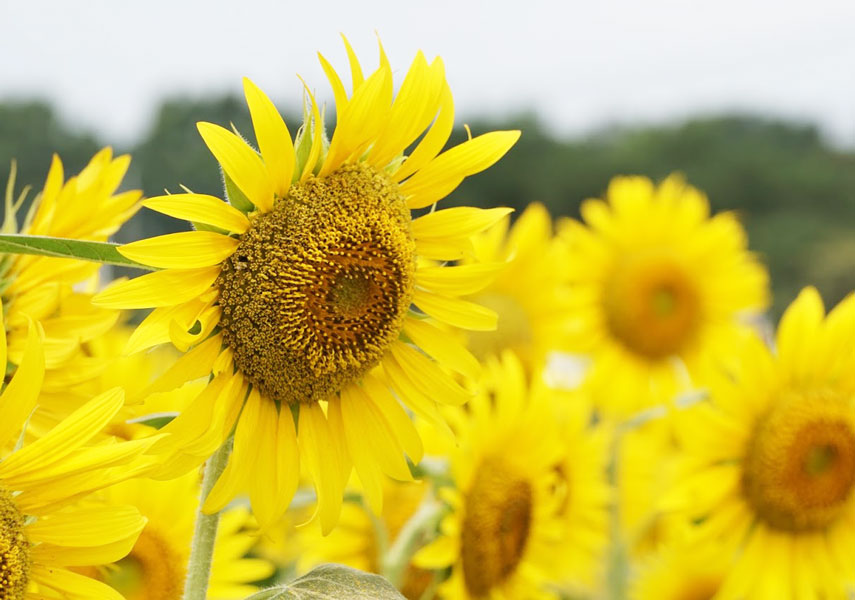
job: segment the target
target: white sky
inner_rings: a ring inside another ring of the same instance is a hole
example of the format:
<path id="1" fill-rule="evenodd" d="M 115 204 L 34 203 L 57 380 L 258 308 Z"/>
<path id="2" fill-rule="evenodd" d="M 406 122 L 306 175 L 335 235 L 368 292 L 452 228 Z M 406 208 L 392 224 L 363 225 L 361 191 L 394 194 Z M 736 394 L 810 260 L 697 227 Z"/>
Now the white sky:
<path id="1" fill-rule="evenodd" d="M 375 29 L 380 33 L 394 67 L 402 74 L 417 50 L 444 58 L 460 117 L 485 113 L 499 115 L 532 108 L 562 132 L 584 132 L 612 122 L 658 121 L 700 112 L 740 109 L 799 118 L 820 124 L 839 143 L 855 147 L 855 0 L 567 0 L 559 3 L 540 0 L 491 1 L 435 0 L 285 2 L 270 0 L 157 0 L 125 1 L 0 0 L 0 98 L 41 96 L 55 101 L 63 115 L 103 135 L 107 143 L 130 141 L 147 127 L 159 98 L 184 92 L 197 97 L 241 89 L 241 75 L 249 76 L 280 104 L 297 106 L 301 93 L 298 72 L 324 97 L 331 97 L 314 53 L 321 50 L 341 71 L 347 62 L 337 33 L 347 33 L 365 65 L 376 65 Z"/>

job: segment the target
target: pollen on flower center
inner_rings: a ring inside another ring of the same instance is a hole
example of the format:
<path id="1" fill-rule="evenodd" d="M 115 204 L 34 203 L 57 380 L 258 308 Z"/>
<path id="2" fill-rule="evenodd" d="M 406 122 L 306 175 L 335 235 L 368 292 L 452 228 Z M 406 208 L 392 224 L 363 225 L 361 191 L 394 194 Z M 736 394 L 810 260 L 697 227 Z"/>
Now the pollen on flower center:
<path id="1" fill-rule="evenodd" d="M 675 258 L 659 252 L 648 252 L 627 257 L 614 269 L 606 285 L 604 302 L 606 323 L 611 333 L 631 351 L 648 359 L 659 360 L 678 353 L 696 332 L 701 319 L 699 295 L 690 275 Z"/>
<path id="2" fill-rule="evenodd" d="M 19 600 L 24 599 L 29 578 L 30 568 L 30 545 L 23 532 L 24 520 L 11 495 L 6 489 L 0 487 L 0 600 Z"/>
<path id="3" fill-rule="evenodd" d="M 532 515 L 533 491 L 530 483 L 507 466 L 499 459 L 487 458 L 479 465 L 465 500 L 465 513 L 461 534 L 461 555 L 465 585 L 470 593 L 476 597 L 486 596 L 491 589 L 505 580 L 515 571 L 522 557 L 529 537 Z"/>
<path id="4" fill-rule="evenodd" d="M 178 600 L 182 597 L 185 575 L 184 558 L 177 555 L 168 541 L 150 528 L 145 528 L 141 534 L 129 555 L 114 565 L 106 568 L 100 578 L 106 583 L 120 592 L 127 600 L 145 600 L 151 598 L 162 600 Z"/>
<path id="5" fill-rule="evenodd" d="M 236 367 L 267 397 L 292 404 L 326 399 L 376 365 L 386 348 L 397 339 L 411 301 L 414 282 L 414 242 L 411 235 L 409 212 L 397 186 L 381 173 L 367 165 L 346 165 L 324 178 L 312 178 L 291 187 L 287 198 L 279 199 L 271 212 L 256 215 L 233 255 L 225 261 L 217 281 L 225 342 L 233 349 Z"/>
<path id="6" fill-rule="evenodd" d="M 855 419 L 848 404 L 829 393 L 788 395 L 756 427 L 744 465 L 743 484 L 744 493 L 761 520 L 774 529 L 792 532 L 822 530 L 836 519 L 855 486 Z"/>

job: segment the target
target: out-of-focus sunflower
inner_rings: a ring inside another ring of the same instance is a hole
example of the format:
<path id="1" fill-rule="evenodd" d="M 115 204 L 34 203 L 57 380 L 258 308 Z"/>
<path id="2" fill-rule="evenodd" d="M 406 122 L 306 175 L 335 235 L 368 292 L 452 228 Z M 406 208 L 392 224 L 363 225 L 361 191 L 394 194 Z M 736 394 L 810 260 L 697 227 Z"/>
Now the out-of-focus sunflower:
<path id="1" fill-rule="evenodd" d="M 573 315 L 568 307 L 568 293 L 566 281 L 566 258 L 559 241 L 553 238 L 552 221 L 545 207 L 537 202 L 529 205 L 515 223 L 509 228 L 510 217 L 506 217 L 487 231 L 473 238 L 475 262 L 486 264 L 507 263 L 491 283 L 468 300 L 495 310 L 499 317 L 497 329 L 493 331 L 473 331 L 467 333 L 467 345 L 476 357 L 499 356 L 505 350 L 511 350 L 522 360 L 530 373 L 539 370 L 549 353 L 565 349 Z"/>
<path id="2" fill-rule="evenodd" d="M 79 352 L 80 344 L 102 334 L 115 324 L 118 311 L 93 306 L 90 301 L 91 294 L 73 290 L 72 286 L 91 280 L 100 266 L 95 262 L 39 256 L 8 254 L 0 258 L 0 288 L 5 309 L 9 360 L 18 365 L 25 345 L 28 318 L 39 320 L 45 331 L 44 349 L 47 369 L 57 371 L 55 380 L 69 382 L 84 379 L 96 366 Z M 96 154 L 80 173 L 65 180 L 63 166 L 59 157 L 54 155 L 43 189 L 37 196 L 19 229 L 16 213 L 26 194 L 22 194 L 16 202 L 12 197 L 12 184 L 7 189 L 7 210 L 2 232 L 97 241 L 105 241 L 138 210 L 141 192 L 134 190 L 116 193 L 130 163 L 130 156 L 124 155 L 114 158 L 109 147 Z"/>
<path id="3" fill-rule="evenodd" d="M 148 521 L 128 555 L 119 562 L 91 570 L 94 577 L 114 587 L 127 600 L 181 600 L 193 533 L 199 487 L 198 473 L 192 472 L 179 478 L 162 482 L 140 479 L 131 480 L 110 488 L 100 495 L 109 504 L 129 504 L 135 506 Z M 258 591 L 252 583 L 269 577 L 274 571 L 273 565 L 266 560 L 246 557 L 247 553 L 257 541 L 257 537 L 246 533 L 245 528 L 253 526 L 248 510 L 239 507 L 224 511 L 217 530 L 208 595 L 211 600 L 237 600 Z"/>
<path id="4" fill-rule="evenodd" d="M 134 507 L 123 505 L 103 506 L 86 497 L 92 492 L 139 474 L 141 470 L 127 466 L 129 462 L 151 445 L 151 440 L 94 445 L 88 444 L 123 406 L 123 393 L 117 389 L 106 392 L 85 404 L 45 435 L 20 446 L 22 431 L 37 401 L 45 370 L 44 352 L 37 325 L 31 325 L 19 367 L 0 397 L 0 561 L 2 598 L 12 600 L 41 600 L 47 598 L 76 598 L 122 600 L 121 596 L 108 587 L 70 569 L 118 560 L 129 552 L 146 521 Z M 0 343 L 0 367 L 7 365 L 4 338 Z"/>
<path id="5" fill-rule="evenodd" d="M 608 490 L 604 473 L 605 444 L 584 442 L 576 438 L 590 435 L 586 427 L 576 428 L 568 418 L 560 419 L 542 394 L 530 395 L 521 363 L 510 353 L 505 353 L 500 364 L 496 359 L 488 359 L 487 378 L 477 396 L 465 407 L 454 411 L 448 419 L 458 436 L 456 444 L 448 439 L 444 453 L 450 457 L 450 469 L 455 488 L 443 488 L 439 493 L 451 508 L 440 524 L 440 537 L 417 553 L 413 563 L 425 569 L 450 569 L 450 577 L 438 588 L 444 599 L 507 598 L 557 598 L 557 585 L 587 586 L 595 582 L 600 555 L 607 539 Z M 587 450 L 580 456 L 569 457 L 570 450 Z"/>
<path id="6" fill-rule="evenodd" d="M 470 396 L 438 363 L 469 376 L 477 375 L 478 363 L 464 348 L 412 310 L 412 306 L 446 325 L 479 330 L 495 328 L 496 313 L 458 297 L 489 281 L 496 266 L 426 266 L 416 259 L 455 260 L 470 246 L 470 237 L 493 224 L 508 211 L 453 207 L 412 218 L 411 211 L 431 206 L 452 191 L 465 177 L 491 166 L 517 141 L 519 131 L 485 133 L 442 153 L 453 122 L 453 104 L 440 59 L 429 64 L 419 52 L 394 98 L 391 66 L 381 49 L 381 66 L 367 77 L 348 44 L 353 92 L 349 97 L 335 70 L 320 57 L 336 97 L 337 123 L 330 142 L 326 144 L 315 100 L 295 143 L 271 101 L 250 80 L 243 81 L 260 154 L 230 130 L 200 122 L 199 132 L 225 172 L 232 205 L 210 196 L 181 194 L 151 199 L 144 204 L 153 210 L 206 225 L 203 230 L 167 235 L 123 246 L 124 256 L 164 270 L 109 287 L 95 299 L 101 307 L 156 308 L 140 326 L 130 345 L 134 351 L 172 340 L 180 348 L 194 347 L 156 384 L 164 389 L 213 372 L 214 378 L 195 402 L 164 430 L 174 435 L 163 451 L 176 451 L 184 465 L 204 459 L 224 441 L 237 421 L 234 448 L 226 470 L 204 504 L 207 511 L 217 511 L 241 490 L 247 490 L 262 528 L 271 525 L 283 513 L 296 488 L 300 460 L 313 481 L 319 497 L 319 516 L 325 531 L 331 530 L 340 512 L 342 492 L 353 466 L 376 513 L 381 511 L 383 474 L 406 481 L 411 478 L 405 455 L 418 462 L 422 453 L 421 439 L 392 391 L 415 412 L 440 423 L 436 402 L 463 403 Z M 402 155 L 424 133 L 411 153 Z"/>
<path id="7" fill-rule="evenodd" d="M 731 549 L 738 556 L 721 588 L 721 597 L 769 600 L 845 598 L 855 580 L 855 564 L 851 559 L 855 541 L 855 359 L 852 343 L 855 332 L 855 297 L 850 296 L 826 316 L 817 290 L 807 287 L 785 313 L 779 326 L 774 352 L 753 336 L 736 349 L 732 366 L 710 381 L 711 403 L 696 405 L 678 420 L 685 462 L 680 481 L 669 499 L 691 522 L 699 522 L 698 539 L 715 541 Z"/>
<path id="8" fill-rule="evenodd" d="M 559 226 L 570 250 L 567 257 L 576 323 L 571 341 L 575 351 L 589 353 L 593 359 L 589 381 L 607 411 L 624 416 L 650 404 L 672 400 L 677 393 L 692 386 L 692 377 L 703 372 L 708 364 L 726 358 L 746 332 L 748 319 L 767 307 L 769 300 L 767 271 L 747 249 L 746 234 L 732 212 L 710 215 L 707 197 L 674 175 L 657 186 L 645 177 L 617 177 L 609 184 L 606 200 L 590 199 L 581 204 L 581 214 L 586 224 L 567 219 Z"/>
<path id="9" fill-rule="evenodd" d="M 629 596 L 633 600 L 715 600 L 721 597 L 717 595 L 727 574 L 732 558 L 728 552 L 713 544 L 692 544 L 685 540 L 664 546 L 656 554 L 649 557 L 632 577 Z"/>
<path id="10" fill-rule="evenodd" d="M 344 505 L 340 521 L 335 530 L 327 536 L 322 536 L 317 528 L 305 527 L 298 529 L 299 545 L 303 549 L 298 566 L 302 572 L 321 564 L 331 562 L 343 564 L 366 572 L 381 573 L 383 553 L 389 546 L 395 543 L 403 527 L 417 512 L 430 491 L 430 484 L 423 482 L 399 482 L 388 479 L 384 481 L 383 514 L 374 516 L 365 504 L 348 502 Z M 434 578 L 431 572 L 410 565 L 405 569 L 400 586 L 401 593 L 410 600 L 420 600 L 433 583 Z"/>

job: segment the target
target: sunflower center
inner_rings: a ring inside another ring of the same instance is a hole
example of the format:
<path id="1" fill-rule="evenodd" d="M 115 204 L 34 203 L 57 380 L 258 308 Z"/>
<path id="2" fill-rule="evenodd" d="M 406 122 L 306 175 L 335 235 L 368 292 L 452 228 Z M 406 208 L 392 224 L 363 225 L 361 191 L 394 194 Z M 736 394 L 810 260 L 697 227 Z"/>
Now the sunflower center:
<path id="1" fill-rule="evenodd" d="M 115 564 L 105 568 L 100 577 L 106 583 L 118 591 L 128 600 L 181 600 L 185 576 L 184 559 L 176 553 L 168 539 L 147 527 L 141 534 L 129 555 Z"/>
<path id="2" fill-rule="evenodd" d="M 627 257 L 615 268 L 606 284 L 604 303 L 606 324 L 612 334 L 622 342 L 630 351 L 651 360 L 659 360 L 679 353 L 698 330 L 701 315 L 698 291 L 688 271 L 676 258 L 664 252 L 647 252 Z"/>
<path id="3" fill-rule="evenodd" d="M 790 532 L 821 531 L 837 518 L 850 496 L 855 482 L 855 418 L 848 403 L 829 391 L 786 395 L 756 427 L 745 460 L 742 489 L 759 518 L 772 528 Z"/>
<path id="4" fill-rule="evenodd" d="M 672 600 L 712 600 L 720 589 L 722 582 L 721 577 L 707 576 L 698 576 L 684 583 L 682 588 Z"/>
<path id="5" fill-rule="evenodd" d="M 24 534 L 24 519 L 10 493 L 0 485 L 0 600 L 20 600 L 24 598 L 29 579 L 30 567 L 30 545 Z"/>
<path id="6" fill-rule="evenodd" d="M 482 360 L 489 356 L 499 356 L 503 350 L 524 348 L 532 342 L 532 330 L 528 314 L 524 307 L 514 298 L 504 294 L 486 293 L 473 298 L 474 302 L 493 310 L 498 314 L 498 324 L 495 331 L 477 331 L 469 332 L 469 348 L 476 357 Z"/>
<path id="7" fill-rule="evenodd" d="M 409 227 L 409 212 L 397 186 L 381 173 L 365 165 L 347 165 L 323 179 L 313 178 L 292 187 L 287 198 L 278 200 L 271 212 L 256 215 L 233 255 L 225 261 L 217 281 L 222 311 L 221 325 L 226 343 L 234 350 L 235 364 L 253 385 L 270 398 L 291 404 L 324 400 L 375 366 L 387 347 L 397 339 L 411 301 L 414 278 L 414 244 Z"/>
<path id="8" fill-rule="evenodd" d="M 490 590 L 505 580 L 514 572 L 521 560 L 528 540 L 532 517 L 533 492 L 530 483 L 499 459 L 487 459 L 483 461 L 477 470 L 466 498 L 461 536 L 461 555 L 465 585 L 472 596 L 477 597 L 487 596 Z"/>

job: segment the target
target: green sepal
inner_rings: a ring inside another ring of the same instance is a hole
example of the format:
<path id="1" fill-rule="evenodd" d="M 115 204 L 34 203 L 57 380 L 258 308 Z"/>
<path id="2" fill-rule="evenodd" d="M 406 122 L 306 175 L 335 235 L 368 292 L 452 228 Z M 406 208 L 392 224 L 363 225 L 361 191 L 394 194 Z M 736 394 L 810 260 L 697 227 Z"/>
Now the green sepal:
<path id="1" fill-rule="evenodd" d="M 223 176 L 226 198 L 230 204 L 245 214 L 247 214 L 255 210 L 255 207 L 252 203 L 227 174 L 223 170 Z"/>

